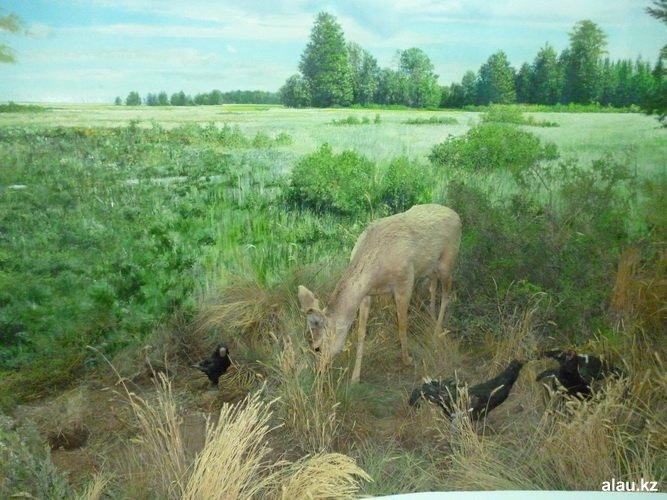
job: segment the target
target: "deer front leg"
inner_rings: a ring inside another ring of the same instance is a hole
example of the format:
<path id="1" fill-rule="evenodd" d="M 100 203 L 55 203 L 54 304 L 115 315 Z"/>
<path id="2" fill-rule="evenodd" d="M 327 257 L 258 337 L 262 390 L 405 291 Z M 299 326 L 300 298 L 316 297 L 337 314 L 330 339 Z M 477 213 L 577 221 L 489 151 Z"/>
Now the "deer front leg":
<path id="1" fill-rule="evenodd" d="M 357 347 L 355 363 L 351 379 L 351 383 L 358 383 L 360 379 L 361 361 L 362 363 L 365 336 L 367 328 L 367 322 L 369 314 L 371 302 L 371 296 L 366 296 L 362 301 L 359 308 L 358 329 L 358 347 Z"/>
<path id="2" fill-rule="evenodd" d="M 413 361 L 408 352 L 407 339 L 407 323 L 408 309 L 411 292 L 411 287 L 407 290 L 396 290 L 394 296 L 397 309 L 398 330 L 401 346 L 401 350 L 403 363 L 407 366 L 412 365 Z"/>

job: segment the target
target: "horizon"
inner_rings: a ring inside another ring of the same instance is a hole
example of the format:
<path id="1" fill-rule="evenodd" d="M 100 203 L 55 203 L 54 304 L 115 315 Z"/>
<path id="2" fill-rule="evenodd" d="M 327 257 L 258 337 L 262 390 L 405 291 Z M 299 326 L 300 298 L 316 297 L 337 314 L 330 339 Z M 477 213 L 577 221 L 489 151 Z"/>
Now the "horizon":
<path id="1" fill-rule="evenodd" d="M 607 35 L 607 52 L 610 59 L 644 59 L 653 63 L 665 40 L 664 26 L 644 12 L 649 3 L 624 0 L 578 2 L 567 0 L 558 5 L 520 0 L 489 6 L 480 0 L 448 1 L 415 0 L 326 2 L 293 0 L 269 7 L 256 0 L 239 5 L 223 2 L 169 0 L 158 5 L 148 0 L 37 0 L 3 7 L 1 14 L 16 13 L 24 20 L 26 35 L 1 34 L 1 40 L 15 50 L 17 64 L 0 64 L 0 94 L 5 101 L 57 103 L 111 103 L 116 96 L 124 97 L 134 89 L 143 97 L 148 93 L 184 91 L 192 95 L 218 88 L 224 92 L 239 89 L 277 91 L 287 78 L 298 71 L 299 58 L 307 42 L 316 13 L 325 10 L 334 14 L 343 28 L 346 40 L 358 43 L 376 57 L 380 66 L 395 67 L 396 51 L 413 47 L 422 48 L 432 60 L 442 86 L 461 79 L 466 70 L 476 70 L 492 53 L 503 49 L 514 67 L 532 61 L 539 48 L 549 42 L 559 53 L 568 45 L 568 33 L 577 21 L 591 18 Z"/>

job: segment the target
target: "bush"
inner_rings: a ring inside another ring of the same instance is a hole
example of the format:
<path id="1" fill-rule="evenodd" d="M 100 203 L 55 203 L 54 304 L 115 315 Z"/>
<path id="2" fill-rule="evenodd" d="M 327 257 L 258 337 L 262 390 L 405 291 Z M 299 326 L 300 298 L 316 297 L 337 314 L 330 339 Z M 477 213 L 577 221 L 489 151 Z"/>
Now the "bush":
<path id="1" fill-rule="evenodd" d="M 371 123 L 371 119 L 367 116 L 363 116 L 361 119 L 353 115 L 349 115 L 349 116 L 343 119 L 333 119 L 331 123 L 338 126 L 351 125 L 365 125 Z M 381 123 L 380 115 L 377 113 L 372 123 L 378 124 Z"/>
<path id="2" fill-rule="evenodd" d="M 416 118 L 407 120 L 403 122 L 404 124 L 415 125 L 438 125 L 442 124 L 447 125 L 457 124 L 458 122 L 456 118 L 447 116 L 441 116 L 433 115 L 428 118 Z"/>
<path id="3" fill-rule="evenodd" d="M 406 157 L 400 157 L 393 160 L 389 165 L 381 181 L 379 192 L 380 201 L 393 213 L 401 212 L 416 204 L 430 201 L 432 182 L 424 166 L 413 163 Z"/>
<path id="4" fill-rule="evenodd" d="M 550 121 L 537 121 L 531 116 L 525 117 L 519 107 L 513 106 L 491 105 L 488 109 L 488 111 L 482 115 L 482 121 L 487 122 L 510 123 L 518 125 L 522 125 L 546 127 L 557 127 L 558 123 Z"/>
<path id="5" fill-rule="evenodd" d="M 59 472 L 52 463 L 47 445 L 41 438 L 35 428 L 27 425 L 17 426 L 11 419 L 0 414 L 0 497 L 5 498 L 15 497 L 32 498 L 72 498 L 72 492 L 68 484 L 66 476 Z"/>
<path id="6" fill-rule="evenodd" d="M 9 103 L 5 104 L 0 104 L 0 113 L 9 113 L 32 112 L 41 112 L 46 111 L 46 108 L 38 105 L 24 105 L 15 103 L 10 101 Z"/>
<path id="7" fill-rule="evenodd" d="M 476 172 L 480 171 L 507 170 L 516 176 L 544 161 L 556 159 L 558 155 L 556 146 L 551 143 L 542 144 L 539 138 L 533 134 L 522 130 L 512 125 L 497 123 L 484 123 L 469 129 L 464 136 L 456 137 L 451 137 L 442 143 L 435 146 L 430 153 L 429 158 L 435 166 L 457 167 Z"/>
<path id="8" fill-rule="evenodd" d="M 466 229 L 463 234 L 457 281 L 463 296 L 475 298 L 467 303 L 456 303 L 455 308 L 466 308 L 452 317 L 469 318 L 477 325 L 487 317 L 490 326 L 497 321 L 497 299 L 509 294 L 515 299 L 526 300 L 525 293 L 546 292 L 558 306 L 553 309 L 551 320 L 561 329 L 572 332 L 571 338 L 583 338 L 604 324 L 616 266 L 621 249 L 631 242 L 628 227 L 629 197 L 635 183 L 624 164 L 604 157 L 587 166 L 565 161 L 545 171 L 542 179 L 527 178 L 516 195 L 504 200 L 495 200 L 489 193 L 473 185 L 450 181 L 445 195 L 446 203 L 458 212 Z M 541 189 L 550 189 L 549 201 L 542 201 Z"/>
<path id="9" fill-rule="evenodd" d="M 352 151 L 346 151 L 336 155 L 329 144 L 324 144 L 315 152 L 301 159 L 293 169 L 288 190 L 288 199 L 298 205 L 312 208 L 319 211 L 328 211 L 345 215 L 352 215 L 360 213 L 366 210 L 373 199 L 375 166 L 372 162 Z"/>

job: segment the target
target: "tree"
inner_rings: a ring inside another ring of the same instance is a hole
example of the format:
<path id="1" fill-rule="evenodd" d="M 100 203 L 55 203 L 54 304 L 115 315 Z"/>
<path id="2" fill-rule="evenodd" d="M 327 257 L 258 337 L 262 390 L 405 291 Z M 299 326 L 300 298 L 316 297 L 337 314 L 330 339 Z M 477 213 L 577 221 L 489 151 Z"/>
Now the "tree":
<path id="1" fill-rule="evenodd" d="M 378 82 L 378 89 L 376 99 L 376 103 L 389 105 L 396 104 L 404 104 L 409 101 L 408 90 L 408 83 L 407 79 L 403 73 L 389 68 L 384 68 L 380 70 Z"/>
<path id="2" fill-rule="evenodd" d="M 173 94 L 170 98 L 170 104 L 173 106 L 185 106 L 187 102 L 187 99 L 185 94 L 182 90 L 178 92 Z"/>
<path id="3" fill-rule="evenodd" d="M 441 92 L 441 98 L 440 107 L 449 108 L 460 108 L 464 106 L 465 97 L 463 86 L 457 83 L 453 83 L 449 86 L 442 87 Z"/>
<path id="4" fill-rule="evenodd" d="M 506 104 L 516 102 L 516 94 L 514 81 L 515 77 L 513 68 L 510 65 L 506 55 L 502 50 L 490 56 L 485 64 L 480 68 L 477 86 L 477 103 L 484 105 L 491 103 Z"/>
<path id="5" fill-rule="evenodd" d="M 368 104 L 373 102 L 377 92 L 379 81 L 379 68 L 377 64 L 377 60 L 367 51 L 355 43 L 351 42 L 347 44 L 348 59 L 352 76 L 353 94 L 353 102 L 359 104 Z"/>
<path id="6" fill-rule="evenodd" d="M 653 7 L 647 7 L 646 10 L 648 14 L 663 22 L 667 24 L 667 0 L 654 0 Z"/>
<path id="7" fill-rule="evenodd" d="M 138 92 L 134 91 L 131 91 L 126 98 L 125 103 L 128 106 L 136 106 L 141 105 L 141 97 L 140 97 Z"/>
<path id="8" fill-rule="evenodd" d="M 208 95 L 208 104 L 211 105 L 219 105 L 223 104 L 223 95 L 221 91 L 216 89 L 213 89 Z"/>
<path id="9" fill-rule="evenodd" d="M 528 63 L 524 63 L 521 67 L 515 78 L 516 98 L 517 102 L 522 103 L 528 103 L 532 102 L 532 68 Z"/>
<path id="10" fill-rule="evenodd" d="M 169 99 L 167 94 L 165 91 L 161 91 L 158 95 L 157 98 L 159 107 L 160 106 L 168 106 L 169 104 Z"/>
<path id="11" fill-rule="evenodd" d="M 434 72 L 434 67 L 429 57 L 420 48 L 411 48 L 401 52 L 399 57 L 400 63 L 399 70 L 406 80 L 407 84 L 407 100 L 404 104 L 414 107 L 422 107 L 437 106 L 440 101 L 440 88 L 437 81 L 437 76 Z"/>
<path id="12" fill-rule="evenodd" d="M 350 104 L 354 98 L 352 79 L 343 31 L 333 15 L 324 12 L 318 14 L 310 36 L 310 41 L 302 54 L 299 68 L 308 84 L 311 92 L 312 104 L 317 107 L 324 107 L 340 105 L 345 106 Z"/>
<path id="13" fill-rule="evenodd" d="M 156 95 L 152 93 L 148 93 L 144 99 L 144 103 L 149 106 L 157 106 L 158 104 L 158 100 L 157 95 Z"/>
<path id="14" fill-rule="evenodd" d="M 462 106 L 475 104 L 477 97 L 477 77 L 474 72 L 469 70 L 463 75 L 461 82 L 462 97 L 463 99 Z"/>
<path id="15" fill-rule="evenodd" d="M 547 43 L 543 48 L 541 48 L 536 56 L 532 66 L 531 97 L 531 102 L 542 104 L 556 104 L 560 99 L 562 92 L 563 78 L 557 55 L 554 49 Z"/>
<path id="16" fill-rule="evenodd" d="M 122 105 L 123 102 L 120 96 L 117 96 L 114 101 L 114 103 L 117 107 L 118 106 Z"/>
<path id="17" fill-rule="evenodd" d="M 0 32 L 17 33 L 23 28 L 23 24 L 18 15 L 12 13 L 4 16 L 0 16 Z M 13 50 L 8 46 L 0 43 L 0 63 L 13 63 L 16 61 Z"/>
<path id="18" fill-rule="evenodd" d="M 664 61 L 667 60 L 667 45 L 665 45 L 658 56 L 658 60 L 653 71 L 654 83 L 654 90 L 648 97 L 644 105 L 644 109 L 647 114 L 657 114 L 661 123 L 667 127 L 667 75 L 664 65 Z M 655 0 L 652 7 L 647 8 L 647 12 L 652 16 L 666 24 L 667 24 L 667 0 Z"/>
<path id="19" fill-rule="evenodd" d="M 288 78 L 279 91 L 281 101 L 285 106 L 299 108 L 311 106 L 311 96 L 308 82 L 299 74 L 295 74 Z"/>
<path id="20" fill-rule="evenodd" d="M 566 99 L 571 102 L 582 103 L 589 103 L 595 100 L 599 93 L 599 87 L 601 68 L 601 58 L 605 52 L 606 42 L 606 35 L 596 24 L 589 20 L 584 20 L 577 23 L 569 35 L 570 41 L 569 54 L 566 67 Z"/>

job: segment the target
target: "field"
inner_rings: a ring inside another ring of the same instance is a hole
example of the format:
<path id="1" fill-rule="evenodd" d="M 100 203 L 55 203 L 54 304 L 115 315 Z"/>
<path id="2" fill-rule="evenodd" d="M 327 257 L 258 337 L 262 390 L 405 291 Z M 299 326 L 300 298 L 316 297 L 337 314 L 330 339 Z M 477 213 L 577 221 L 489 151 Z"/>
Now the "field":
<path id="1" fill-rule="evenodd" d="M 95 496 L 95 487 L 119 498 L 271 497 L 369 495 L 416 491 L 463 489 L 598 489 L 605 479 L 665 481 L 666 392 L 665 353 L 667 135 L 653 118 L 633 113 L 522 113 L 511 108 L 481 112 L 366 109 L 302 109 L 239 105 L 157 108 L 90 105 L 52 105 L 42 112 L 0 113 L 0 406 L 7 415 L 0 423 L 0 442 L 16 449 L 0 466 L 0 494 L 27 491 L 37 497 Z M 297 285 L 307 285 L 325 304 L 358 236 L 370 220 L 428 201 L 454 208 L 464 220 L 462 246 L 444 332 L 433 332 L 425 284 L 419 282 L 410 307 L 408 339 L 415 366 L 402 367 L 392 300 L 377 299 L 371 312 L 360 385 L 349 385 L 356 333 L 330 370 L 321 370 L 307 344 L 305 320 L 297 305 Z M 435 407 L 408 408 L 408 393 L 425 377 L 458 377 L 471 383 L 487 379 L 515 357 L 529 360 L 508 401 L 482 422 L 454 430 Z M 541 349 L 560 346 L 608 356 L 625 369 L 628 377 L 610 383 L 588 402 L 547 397 L 534 376 L 547 365 L 536 357 Z M 220 339 L 229 344 L 235 366 L 214 392 L 192 364 L 208 354 Z M 85 445 L 60 446 L 62 438 Z M 224 482 L 219 492 L 205 489 Z"/>

